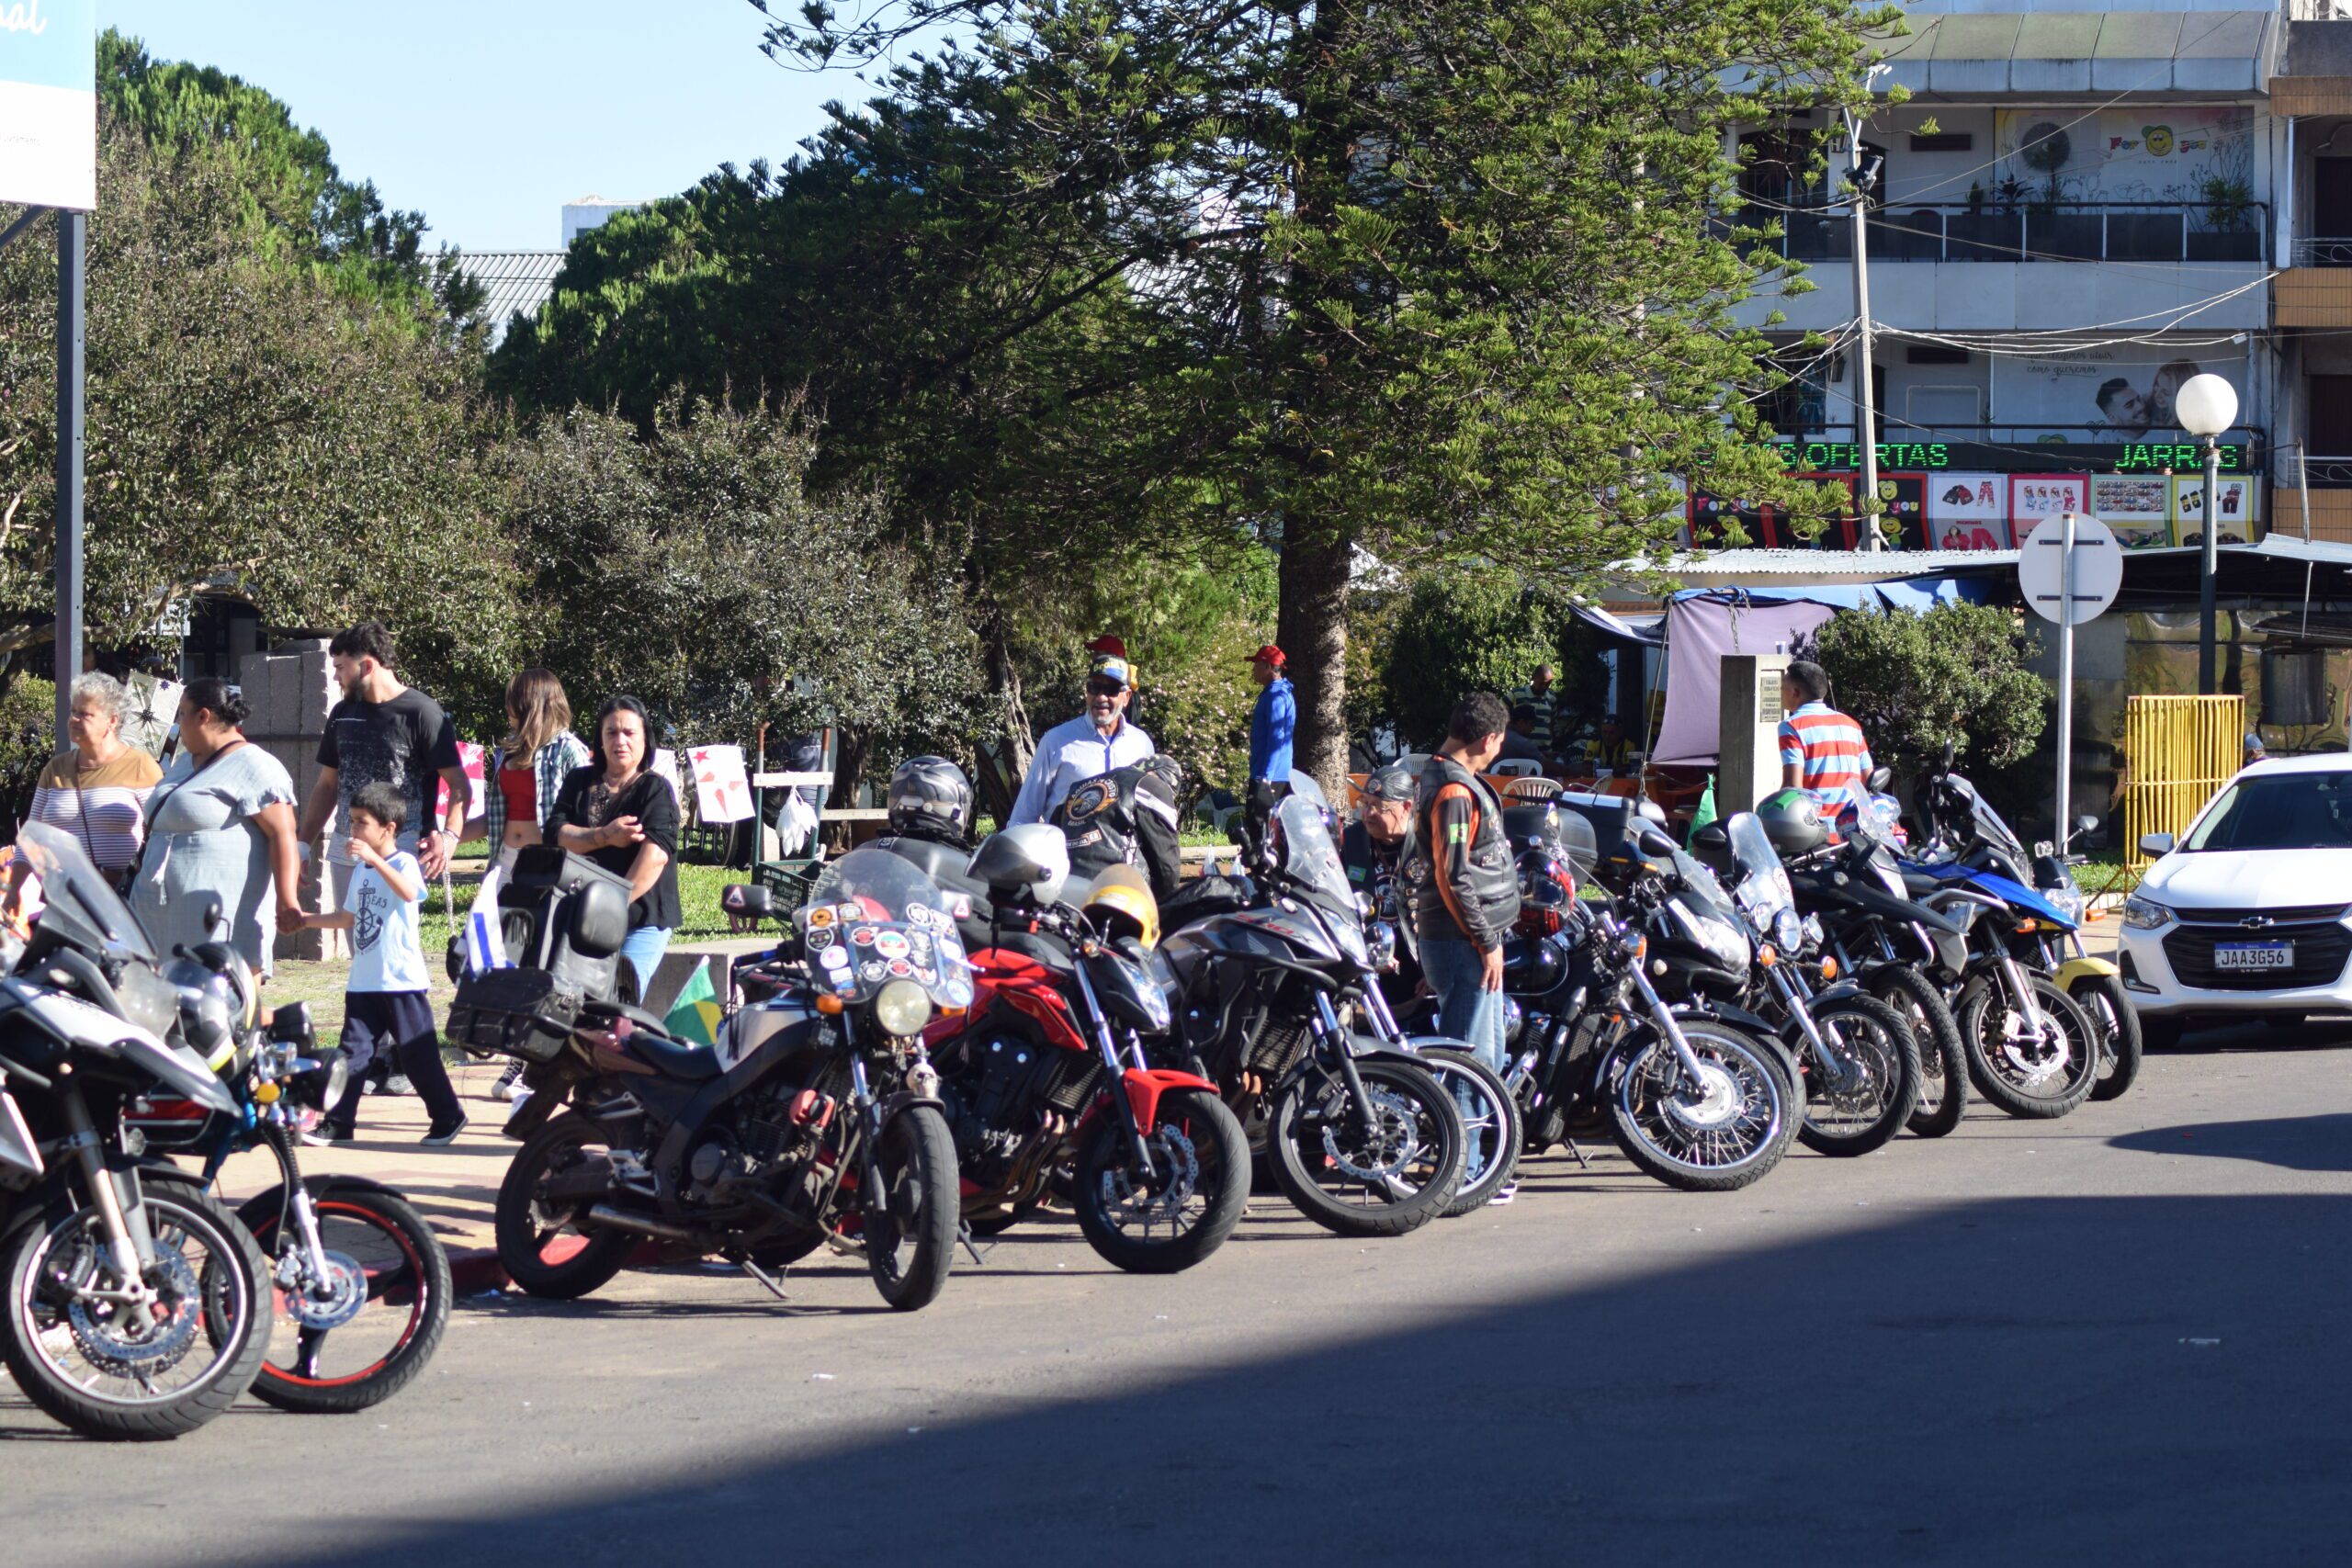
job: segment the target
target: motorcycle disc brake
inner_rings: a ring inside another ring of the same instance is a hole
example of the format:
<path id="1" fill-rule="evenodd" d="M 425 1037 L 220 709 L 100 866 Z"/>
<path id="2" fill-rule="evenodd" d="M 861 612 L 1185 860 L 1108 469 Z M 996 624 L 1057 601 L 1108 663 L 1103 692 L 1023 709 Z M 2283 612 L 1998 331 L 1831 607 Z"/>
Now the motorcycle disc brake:
<path id="1" fill-rule="evenodd" d="M 1357 1181 L 1375 1186 L 1398 1176 L 1421 1152 L 1418 1121 L 1408 1104 L 1393 1091 L 1369 1084 L 1365 1087 L 1374 1126 L 1371 1137 L 1342 1147 L 1338 1133 L 1343 1127 L 1352 1134 L 1357 1132 L 1355 1120 L 1343 1110 L 1324 1123 L 1323 1137 L 1326 1154 L 1339 1171 Z"/>
<path id="2" fill-rule="evenodd" d="M 1139 1192 L 1127 1168 L 1110 1170 L 1103 1173 L 1108 1209 L 1125 1223 L 1170 1221 L 1178 1217 L 1199 1186 L 1199 1166 L 1193 1142 L 1175 1127 L 1162 1124 L 1147 1140 L 1159 1169 L 1168 1179 L 1158 1193 Z"/>
<path id="3" fill-rule="evenodd" d="M 156 1299 L 150 1304 L 150 1325 L 144 1331 L 131 1328 L 127 1311 L 119 1303 L 99 1301 L 77 1289 L 67 1310 L 74 1339 L 84 1357 L 101 1371 L 118 1377 L 150 1378 L 176 1365 L 193 1345 L 200 1314 L 200 1294 L 194 1271 L 179 1250 L 157 1247 Z"/>
<path id="4" fill-rule="evenodd" d="M 304 1254 L 298 1248 L 288 1254 L 288 1263 L 293 1267 L 280 1269 L 281 1296 L 287 1315 L 302 1328 L 323 1331 L 342 1326 L 357 1315 L 368 1303 L 368 1280 L 365 1269 L 354 1258 L 330 1249 L 324 1254 L 329 1275 L 322 1287 L 314 1280 Z"/>

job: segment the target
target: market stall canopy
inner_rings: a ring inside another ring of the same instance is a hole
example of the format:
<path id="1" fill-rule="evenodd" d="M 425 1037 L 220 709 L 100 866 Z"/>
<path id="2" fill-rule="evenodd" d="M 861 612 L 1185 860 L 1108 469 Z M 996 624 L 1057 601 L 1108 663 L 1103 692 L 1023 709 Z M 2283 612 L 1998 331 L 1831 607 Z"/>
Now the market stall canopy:
<path id="1" fill-rule="evenodd" d="M 1633 618 L 1623 617 L 1599 606 L 1573 603 L 1569 608 L 1576 617 L 1615 640 L 1658 647 L 1663 639 L 1663 617 L 1646 616 Z"/>

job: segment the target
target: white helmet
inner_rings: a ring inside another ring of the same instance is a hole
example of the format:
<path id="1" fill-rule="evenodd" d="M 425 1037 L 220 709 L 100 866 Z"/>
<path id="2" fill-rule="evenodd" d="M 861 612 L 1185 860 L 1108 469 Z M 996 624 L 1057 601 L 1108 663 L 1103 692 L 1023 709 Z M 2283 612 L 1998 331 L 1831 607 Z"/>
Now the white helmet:
<path id="1" fill-rule="evenodd" d="M 1063 830 L 1041 822 L 1004 829 L 987 839 L 973 854 L 967 869 L 969 875 L 989 888 L 992 896 L 1023 897 L 1045 906 L 1059 901 L 1069 870 L 1068 840 Z"/>

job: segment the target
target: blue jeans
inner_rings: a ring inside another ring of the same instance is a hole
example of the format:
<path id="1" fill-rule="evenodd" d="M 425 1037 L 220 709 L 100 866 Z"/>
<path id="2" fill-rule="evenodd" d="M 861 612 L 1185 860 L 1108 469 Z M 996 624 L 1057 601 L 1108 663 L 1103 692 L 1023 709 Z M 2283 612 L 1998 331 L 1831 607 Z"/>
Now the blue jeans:
<path id="1" fill-rule="evenodd" d="M 1506 1019 L 1503 991 L 1482 989 L 1481 952 L 1467 941 L 1448 937 L 1424 938 L 1419 944 L 1423 972 L 1439 1001 L 1438 1032 L 1466 1043 L 1478 1057 L 1499 1075 L 1507 1064 Z"/>
<path id="2" fill-rule="evenodd" d="M 629 929 L 619 951 L 619 955 L 629 963 L 638 979 L 638 995 L 640 1005 L 648 995 L 672 934 L 669 928 L 641 926 Z"/>

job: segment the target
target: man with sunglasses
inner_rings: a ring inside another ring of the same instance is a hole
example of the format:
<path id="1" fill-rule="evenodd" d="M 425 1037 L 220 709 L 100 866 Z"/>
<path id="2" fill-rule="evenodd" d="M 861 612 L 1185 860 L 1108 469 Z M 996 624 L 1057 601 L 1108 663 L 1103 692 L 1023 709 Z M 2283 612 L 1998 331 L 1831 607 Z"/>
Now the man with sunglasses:
<path id="1" fill-rule="evenodd" d="M 1156 754 L 1152 739 L 1124 717 L 1131 696 L 1131 671 L 1123 652 L 1096 651 L 1091 658 L 1086 689 L 1086 712 L 1049 730 L 1042 738 L 1007 824 L 1016 826 L 1045 821 L 1076 784 L 1143 761 Z"/>

